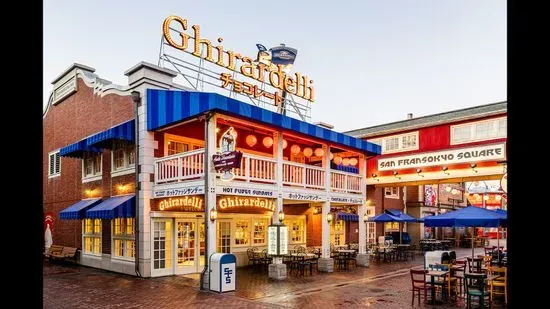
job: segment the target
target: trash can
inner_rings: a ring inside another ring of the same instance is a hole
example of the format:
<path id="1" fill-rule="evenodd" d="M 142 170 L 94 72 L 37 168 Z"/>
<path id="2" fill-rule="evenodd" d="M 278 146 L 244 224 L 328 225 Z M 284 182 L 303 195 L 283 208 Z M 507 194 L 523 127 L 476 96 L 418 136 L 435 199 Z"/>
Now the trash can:
<path id="1" fill-rule="evenodd" d="M 236 259 L 235 255 L 226 253 L 214 253 L 210 256 L 209 263 L 209 286 L 210 290 L 222 293 L 223 292 L 235 291 L 236 283 Z"/>

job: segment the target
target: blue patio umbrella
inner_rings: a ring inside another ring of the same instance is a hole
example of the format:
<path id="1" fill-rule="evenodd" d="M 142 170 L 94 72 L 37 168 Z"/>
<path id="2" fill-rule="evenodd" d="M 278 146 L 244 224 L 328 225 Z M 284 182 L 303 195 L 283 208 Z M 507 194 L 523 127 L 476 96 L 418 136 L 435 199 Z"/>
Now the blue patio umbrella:
<path id="1" fill-rule="evenodd" d="M 400 224 L 405 221 L 401 218 L 397 216 L 395 216 L 387 212 L 385 212 L 383 213 L 378 215 L 367 221 L 380 223 L 393 222 L 399 222 L 399 227 L 400 227 L 402 226 Z M 400 244 L 402 242 L 401 238 L 400 240 Z M 400 239 L 401 237 L 401 233 L 400 234 Z M 400 228 L 400 232 L 401 232 L 401 228 Z"/>
<path id="2" fill-rule="evenodd" d="M 399 224 L 400 239 L 400 243 L 402 243 L 402 233 L 401 222 L 406 222 L 415 223 L 422 222 L 422 221 L 407 214 L 399 210 L 395 209 L 386 209 L 385 212 L 402 220 Z"/>
<path id="3" fill-rule="evenodd" d="M 500 227 L 505 221 L 503 215 L 490 210 L 473 206 L 469 206 L 464 208 L 439 215 L 425 217 L 424 222 L 425 226 L 430 227 Z M 474 255 L 474 243 L 472 240 L 472 258 Z"/>

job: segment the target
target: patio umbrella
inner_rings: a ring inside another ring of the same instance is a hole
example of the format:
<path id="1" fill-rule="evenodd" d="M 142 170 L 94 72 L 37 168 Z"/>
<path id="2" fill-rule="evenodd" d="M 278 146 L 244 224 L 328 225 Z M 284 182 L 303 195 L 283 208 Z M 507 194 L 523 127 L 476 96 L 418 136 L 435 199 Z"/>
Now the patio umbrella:
<path id="1" fill-rule="evenodd" d="M 475 231 L 475 227 L 498 227 L 506 221 L 502 215 L 490 210 L 473 206 L 469 206 L 464 208 L 439 215 L 426 217 L 424 219 L 425 226 L 432 227 L 473 227 Z M 472 237 L 472 258 L 474 255 L 474 247 L 473 234 Z"/>
<path id="2" fill-rule="evenodd" d="M 420 220 L 409 215 L 399 210 L 393 209 L 386 209 L 385 212 L 402 220 L 399 224 L 400 240 L 400 245 L 402 242 L 402 229 L 401 222 L 407 222 L 416 223 L 420 222 Z"/>
<path id="3" fill-rule="evenodd" d="M 503 227 L 507 227 L 507 211 L 499 208 L 495 210 L 495 214 L 496 213 L 502 216 L 503 221 L 501 222 L 501 226 Z M 497 249 L 499 262 L 500 262 L 500 258 L 499 245 L 500 234 L 497 229 Z"/>

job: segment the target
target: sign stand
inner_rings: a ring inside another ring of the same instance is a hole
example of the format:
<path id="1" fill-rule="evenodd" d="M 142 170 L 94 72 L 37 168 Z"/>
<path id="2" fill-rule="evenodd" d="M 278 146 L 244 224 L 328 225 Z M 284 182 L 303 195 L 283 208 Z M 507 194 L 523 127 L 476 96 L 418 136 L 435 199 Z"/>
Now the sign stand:
<path id="1" fill-rule="evenodd" d="M 282 256 L 288 254 L 288 227 L 285 225 L 280 224 L 276 225 L 268 225 L 268 250 L 267 254 L 273 256 L 273 263 L 269 265 L 269 278 L 272 278 L 276 280 L 282 280 L 286 279 L 286 264 L 282 263 Z"/>

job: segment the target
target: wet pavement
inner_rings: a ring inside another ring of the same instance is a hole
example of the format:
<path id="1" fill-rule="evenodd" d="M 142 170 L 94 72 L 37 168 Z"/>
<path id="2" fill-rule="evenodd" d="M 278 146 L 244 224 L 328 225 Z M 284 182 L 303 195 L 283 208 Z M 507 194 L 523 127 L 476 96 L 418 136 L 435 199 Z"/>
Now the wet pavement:
<path id="1" fill-rule="evenodd" d="M 369 268 L 358 267 L 332 273 L 315 273 L 310 276 L 289 275 L 285 281 L 275 281 L 267 278 L 267 271 L 260 272 L 247 268 L 239 268 L 237 272 L 237 287 L 235 292 L 219 293 L 199 290 L 199 275 L 172 276 L 156 278 L 140 278 L 77 265 L 60 265 L 44 262 L 44 308 L 86 308 L 90 307 L 111 308 L 228 308 L 366 308 L 393 308 L 410 307 L 412 296 L 409 269 L 423 266 L 423 257 L 417 254 L 415 261 L 387 263 L 372 263 Z M 458 258 L 471 255 L 471 249 L 455 249 Z M 464 303 L 459 301 L 454 305 L 445 305 L 444 308 L 465 308 Z M 483 254 L 483 248 L 476 248 L 476 254 Z M 416 300 L 414 307 L 418 307 Z"/>

